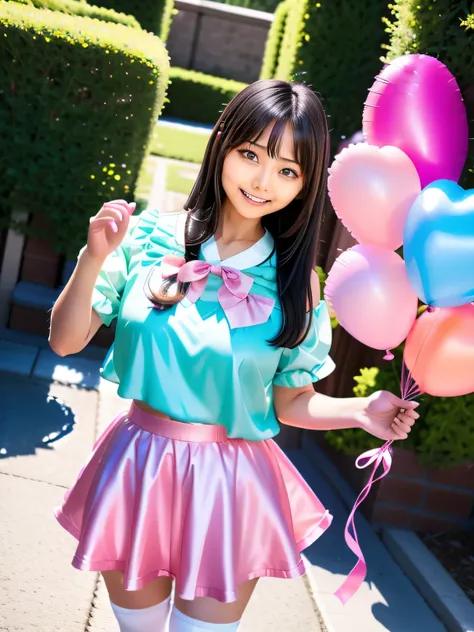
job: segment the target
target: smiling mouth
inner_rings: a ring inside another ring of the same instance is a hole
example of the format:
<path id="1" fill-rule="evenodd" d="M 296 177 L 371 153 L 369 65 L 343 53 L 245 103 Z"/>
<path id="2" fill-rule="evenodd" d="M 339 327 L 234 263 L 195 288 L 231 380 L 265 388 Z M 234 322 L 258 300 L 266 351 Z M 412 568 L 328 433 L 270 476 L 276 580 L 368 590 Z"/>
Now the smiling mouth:
<path id="1" fill-rule="evenodd" d="M 251 195 L 241 189 L 241 193 L 243 194 L 246 199 L 256 204 L 258 204 L 262 205 L 270 201 L 268 200 Z"/>

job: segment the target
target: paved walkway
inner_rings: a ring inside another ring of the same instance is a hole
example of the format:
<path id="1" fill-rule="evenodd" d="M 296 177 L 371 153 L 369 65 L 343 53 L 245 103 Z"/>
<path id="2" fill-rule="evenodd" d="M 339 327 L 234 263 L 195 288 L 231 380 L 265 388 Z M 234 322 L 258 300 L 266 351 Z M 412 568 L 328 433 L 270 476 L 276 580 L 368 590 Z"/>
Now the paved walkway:
<path id="1" fill-rule="evenodd" d="M 69 565 L 74 549 L 74 540 L 56 524 L 51 512 L 75 477 L 88 455 L 95 439 L 115 414 L 128 404 L 116 396 L 114 386 L 98 379 L 98 367 L 104 354 L 104 350 L 88 349 L 84 355 L 61 358 L 52 353 L 43 339 L 2 330 L 0 334 L 0 521 L 0 630 L 11 632 L 114 632 L 116 628 L 109 607 L 105 589 L 97 574 L 76 571 Z M 370 526 L 363 520 L 359 521 L 361 541 L 368 558 L 370 570 L 368 580 L 353 600 L 344 609 L 332 594 L 354 563 L 354 558 L 344 545 L 342 531 L 348 511 L 308 451 L 291 451 L 289 455 L 335 517 L 334 524 L 326 534 L 304 553 L 309 573 L 299 580 L 264 579 L 260 582 L 243 620 L 242 632 L 362 632 L 441 632 L 445 630 L 398 567 Z"/>

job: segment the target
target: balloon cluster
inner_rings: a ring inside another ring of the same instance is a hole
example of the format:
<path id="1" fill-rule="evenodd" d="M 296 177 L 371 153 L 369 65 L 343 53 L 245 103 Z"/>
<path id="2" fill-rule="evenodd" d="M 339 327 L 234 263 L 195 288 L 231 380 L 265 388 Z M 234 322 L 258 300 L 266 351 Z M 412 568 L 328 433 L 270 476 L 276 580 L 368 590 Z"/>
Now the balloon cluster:
<path id="1" fill-rule="evenodd" d="M 329 195 L 338 217 L 359 243 L 341 254 L 329 271 L 324 296 L 343 327 L 353 336 L 370 347 L 387 351 L 386 359 L 392 358 L 391 350 L 405 341 L 404 360 L 420 391 L 439 396 L 463 395 L 474 391 L 474 230 L 474 190 L 464 191 L 457 183 L 465 163 L 468 147 L 468 129 L 466 112 L 456 80 L 441 62 L 427 55 L 406 55 L 385 66 L 371 88 L 364 108 L 363 127 L 365 142 L 344 148 L 336 157 L 329 171 Z M 429 307 L 417 319 L 419 300 Z M 403 245 L 403 259 L 396 251 Z"/>

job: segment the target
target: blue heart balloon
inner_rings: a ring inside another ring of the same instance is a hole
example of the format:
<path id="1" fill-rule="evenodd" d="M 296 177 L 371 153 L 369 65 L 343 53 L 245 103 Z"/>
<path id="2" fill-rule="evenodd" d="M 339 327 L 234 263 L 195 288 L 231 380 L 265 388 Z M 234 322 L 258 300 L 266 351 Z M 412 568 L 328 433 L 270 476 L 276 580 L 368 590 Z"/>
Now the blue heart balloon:
<path id="1" fill-rule="evenodd" d="M 469 303 L 474 301 L 474 189 L 466 191 L 452 180 L 438 180 L 428 185 L 418 196 L 409 211 L 404 231 L 404 257 L 409 280 L 419 298 L 428 305 L 439 307 L 453 307 Z"/>

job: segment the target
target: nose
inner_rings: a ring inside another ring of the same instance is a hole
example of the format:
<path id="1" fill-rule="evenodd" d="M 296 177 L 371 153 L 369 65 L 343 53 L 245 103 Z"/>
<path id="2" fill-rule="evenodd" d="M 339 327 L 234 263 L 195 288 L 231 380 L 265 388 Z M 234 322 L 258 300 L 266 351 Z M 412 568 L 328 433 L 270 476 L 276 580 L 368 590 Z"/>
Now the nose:
<path id="1" fill-rule="evenodd" d="M 253 189 L 260 191 L 268 191 L 269 186 L 271 177 L 271 169 L 261 168 L 254 178 L 253 185 Z"/>

